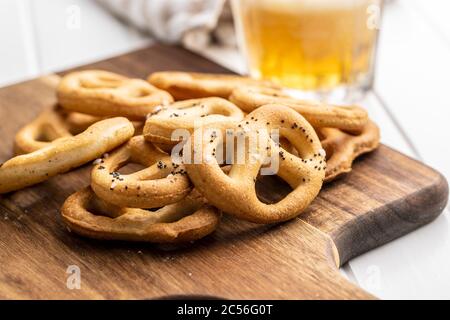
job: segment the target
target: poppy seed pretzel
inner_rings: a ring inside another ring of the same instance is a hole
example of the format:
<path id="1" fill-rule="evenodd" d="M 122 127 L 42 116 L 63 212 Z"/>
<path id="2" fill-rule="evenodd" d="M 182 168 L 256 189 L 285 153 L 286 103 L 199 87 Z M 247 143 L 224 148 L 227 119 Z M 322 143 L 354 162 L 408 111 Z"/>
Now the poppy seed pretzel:
<path id="1" fill-rule="evenodd" d="M 28 154 L 17 156 L 0 165 L 0 194 L 18 190 L 44 181 L 55 175 L 68 171 L 95 159 L 125 142 L 133 136 L 134 132 L 134 128 L 130 121 L 125 118 L 120 117 L 101 121 L 96 123 L 80 134 L 76 136 L 60 139 L 51 143 L 46 147 Z"/>
<path id="2" fill-rule="evenodd" d="M 380 136 L 379 129 L 375 123 L 370 120 L 361 133 L 356 135 L 344 132 L 340 130 L 332 128 L 320 128 L 316 130 L 321 140 L 322 145 L 327 154 L 327 165 L 325 181 L 328 182 L 333 180 L 343 174 L 350 172 L 352 169 L 352 163 L 357 157 L 365 153 L 371 152 L 379 146 Z"/>
<path id="3" fill-rule="evenodd" d="M 57 90 L 57 95 L 60 105 L 67 110 L 74 111 L 97 116 L 123 116 L 133 120 L 144 120 L 147 114 L 151 113 L 156 106 L 167 104 L 173 101 L 172 95 L 156 88 L 144 80 L 127 78 L 110 72 L 95 70 L 70 73 L 62 78 Z"/>
<path id="4" fill-rule="evenodd" d="M 222 139 L 211 139 L 207 136 L 200 140 L 194 138 L 190 140 L 192 157 L 200 151 L 203 161 L 199 162 L 184 163 L 190 178 L 195 186 L 212 205 L 225 212 L 241 219 L 257 223 L 274 223 L 292 219 L 304 211 L 318 194 L 321 188 L 325 174 L 325 153 L 313 128 L 301 115 L 289 108 L 281 105 L 266 105 L 252 112 L 237 126 L 240 130 L 237 135 L 255 132 L 263 139 L 267 139 L 268 143 L 266 150 L 261 150 L 262 146 L 258 146 L 254 152 L 248 147 L 244 148 L 246 162 L 232 164 L 228 175 L 222 171 L 214 154 L 217 149 L 224 143 Z M 263 153 L 267 152 L 278 159 L 279 165 L 277 175 L 286 181 L 294 190 L 276 204 L 265 204 L 258 199 L 255 188 L 256 179 L 264 162 Z M 294 147 L 301 157 L 297 157 L 283 149 L 271 139 L 267 130 L 279 129 L 280 137 L 286 138 Z"/>
<path id="5" fill-rule="evenodd" d="M 204 203 L 202 197 L 194 191 L 179 201 L 154 211 L 141 209 L 123 208 L 110 204 L 98 198 L 89 187 L 70 196 L 63 205 L 61 211 L 62 217 L 69 230 L 86 237 L 105 240 L 143 241 L 155 243 L 177 243 L 198 240 L 213 232 L 217 227 L 220 221 L 220 214 L 217 209 Z"/>
<path id="6" fill-rule="evenodd" d="M 196 98 L 217 97 L 228 98 L 235 87 L 245 86 L 261 86 L 275 88 L 280 87 L 269 81 L 258 80 L 242 76 L 227 74 L 220 74 L 198 73 L 188 72 L 166 71 L 164 72 L 155 72 L 148 77 L 148 80 L 152 85 L 168 92 L 177 100 L 195 99 Z"/>
<path id="7" fill-rule="evenodd" d="M 176 102 L 149 115 L 146 122 L 143 133 L 146 140 L 162 144 L 175 145 L 180 141 L 181 137 L 177 137 L 172 141 L 172 133 L 178 129 L 185 129 L 192 133 L 196 127 L 201 127 L 213 124 L 215 127 L 224 129 L 232 127 L 244 118 L 243 112 L 236 106 L 232 103 L 222 98 L 212 97 L 211 98 L 195 99 Z"/>
<path id="8" fill-rule="evenodd" d="M 108 158 L 102 160 L 93 168 L 91 176 L 91 187 L 98 197 L 110 203 L 121 207 L 144 208 L 152 208 L 161 207 L 168 204 L 176 202 L 182 199 L 191 191 L 192 187 L 185 171 L 184 166 L 172 163 L 170 155 L 161 151 L 151 143 L 144 140 L 143 136 L 135 136 L 125 145 L 111 154 Z M 117 170 L 129 163 L 137 163 L 145 166 L 146 168 L 132 174 L 120 174 Z"/>
<path id="9" fill-rule="evenodd" d="M 282 104 L 288 106 L 298 112 L 304 117 L 316 128 L 323 127 L 336 128 L 359 133 L 368 122 L 368 114 L 363 108 L 356 106 L 338 106 L 326 104 L 318 102 L 300 100 L 293 98 L 280 90 L 268 88 L 254 87 L 241 87 L 235 89 L 230 96 L 229 100 L 246 112 L 250 112 L 266 104 Z"/>

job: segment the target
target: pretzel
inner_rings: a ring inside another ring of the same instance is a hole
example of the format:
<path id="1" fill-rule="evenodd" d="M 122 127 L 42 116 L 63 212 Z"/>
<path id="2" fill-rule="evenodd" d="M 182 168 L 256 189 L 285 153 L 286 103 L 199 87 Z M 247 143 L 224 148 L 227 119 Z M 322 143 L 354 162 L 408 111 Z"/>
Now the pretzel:
<path id="1" fill-rule="evenodd" d="M 355 159 L 362 154 L 375 150 L 379 145 L 380 136 L 379 129 L 375 123 L 371 121 L 369 121 L 360 134 L 356 135 L 344 132 L 340 130 L 332 128 L 321 128 L 316 130 L 321 140 L 322 145 L 326 152 L 327 156 L 327 164 L 325 181 L 328 182 L 335 179 L 342 174 L 350 172 L 352 168 L 352 164 Z"/>
<path id="2" fill-rule="evenodd" d="M 293 98 L 280 90 L 268 88 L 254 87 L 239 87 L 233 91 L 229 100 L 245 111 L 250 112 L 265 104 L 281 104 L 286 105 L 298 112 L 303 116 L 316 128 L 323 127 L 337 128 L 349 131 L 360 132 L 368 121 L 368 114 L 363 108 L 356 106 L 339 106 L 326 104 L 318 102 L 300 100 Z"/>
<path id="3" fill-rule="evenodd" d="M 15 155 L 30 153 L 43 148 L 47 146 L 58 139 L 72 136 L 81 133 L 96 122 L 107 119 L 106 117 L 100 117 L 74 112 L 65 112 L 56 106 L 50 109 L 45 110 L 34 120 L 19 130 L 15 137 L 14 149 Z M 143 123 L 134 121 L 132 123 L 135 128 L 135 133 L 142 131 Z"/>
<path id="4" fill-rule="evenodd" d="M 133 138 L 125 145 L 110 155 L 107 159 L 103 159 L 93 168 L 91 176 L 91 186 L 94 192 L 101 198 L 112 204 L 122 207 L 145 208 L 152 208 L 161 207 L 168 204 L 176 202 L 182 199 L 190 192 L 192 188 L 183 166 L 172 163 L 171 158 L 168 154 L 161 151 L 154 146 L 150 142 L 146 142 L 142 136 L 138 136 Z M 119 173 L 117 170 L 129 163 L 138 163 L 147 167 L 140 171 L 127 175 Z"/>
<path id="5" fill-rule="evenodd" d="M 112 117 L 104 117 L 94 116 L 77 112 L 70 112 L 66 115 L 65 120 L 72 134 L 77 134 L 82 132 L 90 126 L 95 123 L 99 121 L 111 118 Z M 141 135 L 144 124 L 144 122 L 135 120 L 136 121 L 131 121 L 135 129 L 135 135 Z"/>
<path id="6" fill-rule="evenodd" d="M 174 146 L 171 141 L 171 144 L 167 144 L 159 143 L 154 142 L 153 145 L 159 149 L 169 154 L 170 154 Z"/>
<path id="7" fill-rule="evenodd" d="M 70 129 L 61 112 L 59 112 L 53 108 L 44 111 L 34 120 L 19 130 L 15 137 L 14 146 L 15 154 L 23 154 L 30 153 L 48 146 L 52 142 L 58 139 L 72 136 Z"/>
<path id="8" fill-rule="evenodd" d="M 163 105 L 172 102 L 173 98 L 167 92 L 157 89 L 144 80 L 136 79 L 131 79 L 112 73 L 104 71 L 93 70 L 87 71 L 73 72 L 63 77 L 57 89 L 58 100 L 61 106 L 67 110 L 74 111 L 97 116 L 123 116 L 135 120 L 141 120 L 145 119 L 146 115 L 152 112 L 156 106 Z"/>
<path id="9" fill-rule="evenodd" d="M 196 127 L 201 127 L 214 124 L 214 128 L 228 128 L 233 126 L 244 118 L 244 114 L 240 109 L 230 102 L 224 99 L 215 97 L 210 98 L 196 99 L 181 101 L 172 104 L 168 107 L 155 112 L 148 117 L 143 132 L 146 140 L 161 144 L 172 145 L 176 144 L 179 140 L 172 140 L 172 133 L 177 129 L 185 129 L 192 133 Z"/>
<path id="10" fill-rule="evenodd" d="M 206 205 L 199 194 L 194 191 L 183 199 L 176 203 L 168 205 L 153 212 L 148 210 L 141 209 L 121 208 L 99 199 L 89 187 L 70 196 L 63 205 L 61 211 L 62 217 L 69 230 L 86 237 L 105 240 L 143 241 L 157 243 L 177 243 L 198 240 L 213 232 L 217 227 L 220 221 L 220 213 L 213 207 Z"/>
<path id="11" fill-rule="evenodd" d="M 53 142 L 44 148 L 28 154 L 17 156 L 0 165 L 0 194 L 13 191 L 45 181 L 51 177 L 82 165 L 94 159 L 125 142 L 133 135 L 134 129 L 131 123 L 125 118 L 113 118 L 106 120 L 97 122 L 82 133 L 73 137 L 63 138 Z"/>
<path id="12" fill-rule="evenodd" d="M 228 98 L 233 90 L 238 87 L 247 85 L 256 86 L 261 86 L 275 88 L 280 87 L 270 81 L 257 80 L 247 77 L 225 74 L 192 73 L 190 72 L 164 71 L 166 72 L 155 72 L 148 77 L 148 81 L 155 86 L 170 93 L 176 100 L 182 100 L 198 98 L 203 98 L 215 96 L 217 97 Z"/>
<path id="13" fill-rule="evenodd" d="M 71 133 L 75 135 L 80 133 L 84 131 L 90 126 L 99 121 L 107 119 L 109 117 L 102 117 L 76 112 L 68 112 L 65 116 L 65 121 L 67 124 Z"/>
<path id="14" fill-rule="evenodd" d="M 191 156 L 195 158 L 196 154 L 201 151 L 202 160 L 198 164 L 194 161 L 185 164 L 188 174 L 196 188 L 202 193 L 209 203 L 221 210 L 242 219 L 257 223 L 273 223 L 292 219 L 304 211 L 320 191 L 325 175 L 325 153 L 313 128 L 302 116 L 291 109 L 281 105 L 266 105 L 250 113 L 237 127 L 242 130 L 238 134 L 256 133 L 268 142 L 265 148 L 259 145 L 253 153 L 249 147 L 244 149 L 246 162 L 232 164 L 228 175 L 222 171 L 214 152 L 224 145 L 224 135 L 215 139 L 203 135 L 202 139 L 191 139 L 190 143 L 185 145 L 184 153 L 189 144 L 191 148 Z M 255 188 L 255 182 L 260 170 L 268 155 L 273 156 L 279 161 L 279 169 L 277 174 L 289 184 L 294 190 L 276 204 L 265 204 L 258 199 Z M 295 156 L 283 149 L 271 139 L 266 130 L 279 129 L 280 136 L 286 138 L 294 146 L 301 158 Z"/>

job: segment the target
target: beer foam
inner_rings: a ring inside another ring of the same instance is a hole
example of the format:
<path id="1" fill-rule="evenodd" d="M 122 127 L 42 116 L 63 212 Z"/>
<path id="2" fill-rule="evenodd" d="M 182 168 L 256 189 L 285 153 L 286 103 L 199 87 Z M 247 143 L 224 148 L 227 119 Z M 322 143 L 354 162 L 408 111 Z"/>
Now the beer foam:
<path id="1" fill-rule="evenodd" d="M 379 4 L 380 0 L 261 0 L 253 2 L 254 6 L 255 5 L 261 6 L 267 9 L 276 10 L 290 10 L 288 11 L 297 10 L 325 10 L 346 9 L 350 9 L 364 5 L 368 6 L 372 4 Z"/>

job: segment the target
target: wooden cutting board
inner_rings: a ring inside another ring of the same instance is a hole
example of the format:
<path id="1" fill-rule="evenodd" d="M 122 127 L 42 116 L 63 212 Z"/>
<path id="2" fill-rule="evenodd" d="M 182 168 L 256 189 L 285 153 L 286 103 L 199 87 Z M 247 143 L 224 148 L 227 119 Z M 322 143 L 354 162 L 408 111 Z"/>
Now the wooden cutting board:
<path id="1" fill-rule="evenodd" d="M 341 276 L 337 268 L 350 259 L 403 235 L 433 220 L 445 207 L 448 196 L 448 186 L 444 177 L 432 169 L 382 145 L 378 151 L 364 157 L 355 163 L 353 172 L 345 177 L 326 186 L 307 211 L 298 218 L 283 224 L 267 226 L 256 225 L 225 217 L 219 229 L 213 235 L 195 243 L 180 247 L 158 246 L 145 243 L 102 242 L 79 237 L 66 231 L 59 214 L 59 210 L 66 197 L 89 184 L 90 165 L 27 189 L 0 197 L 0 298 L 52 299 L 92 298 L 107 299 L 152 298 L 182 296 L 199 296 L 253 299 L 270 298 L 303 299 L 364 299 L 373 297 Z M 13 138 L 18 129 L 33 119 L 42 109 L 55 101 L 52 78 L 45 77 L 0 89 L 0 162 L 11 158 Z M 144 78 L 152 71 L 172 69 L 211 72 L 228 72 L 221 67 L 181 48 L 158 45 L 84 67 L 82 69 L 99 68 L 131 76 Z M 267 199 L 278 199 L 288 188 L 269 178 L 258 185 L 258 191 Z M 81 289 L 69 290 L 66 285 L 68 267 L 73 265 L 80 267 Z"/>

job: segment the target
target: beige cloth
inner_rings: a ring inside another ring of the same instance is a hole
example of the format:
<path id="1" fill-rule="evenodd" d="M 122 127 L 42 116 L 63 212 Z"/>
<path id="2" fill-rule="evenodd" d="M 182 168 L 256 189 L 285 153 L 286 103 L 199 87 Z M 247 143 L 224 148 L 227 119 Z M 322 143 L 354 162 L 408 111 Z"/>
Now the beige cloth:
<path id="1" fill-rule="evenodd" d="M 183 43 L 188 46 L 195 47 L 207 46 L 212 42 L 218 42 L 222 45 L 234 45 L 234 33 L 230 11 L 227 3 L 224 11 L 224 5 L 226 0 L 96 0 L 101 4 L 107 8 L 119 17 L 131 23 L 140 29 L 149 32 L 158 39 L 165 42 L 174 43 Z"/>

